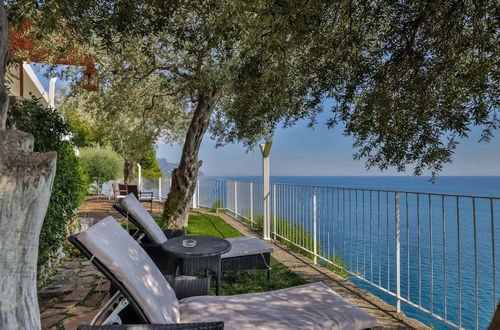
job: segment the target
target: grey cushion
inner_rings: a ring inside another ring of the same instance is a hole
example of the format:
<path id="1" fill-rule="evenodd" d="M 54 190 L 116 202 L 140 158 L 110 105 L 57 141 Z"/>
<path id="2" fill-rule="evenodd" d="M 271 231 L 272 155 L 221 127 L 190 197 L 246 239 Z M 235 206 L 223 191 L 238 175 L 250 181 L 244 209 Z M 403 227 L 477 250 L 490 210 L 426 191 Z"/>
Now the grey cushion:
<path id="1" fill-rule="evenodd" d="M 268 329 L 272 330 L 285 329 L 363 329 L 373 327 L 377 325 L 376 319 L 347 301 L 323 283 L 318 282 L 310 284 L 269 292 L 228 296 L 199 296 L 187 298 L 180 300 L 181 322 L 193 322 L 224 321 L 224 329 Z"/>
<path id="2" fill-rule="evenodd" d="M 130 193 L 120 202 L 120 206 L 134 218 L 140 225 L 144 230 L 148 236 L 152 239 L 154 243 L 161 244 L 167 241 L 167 238 L 161 229 L 152 217 L 136 198 L 134 194 Z"/>
<path id="3" fill-rule="evenodd" d="M 180 318 L 178 301 L 173 290 L 151 259 L 135 240 L 127 233 L 113 217 L 109 216 L 78 235 L 77 239 L 91 252 L 93 256 L 103 263 L 129 291 L 151 322 L 160 324 L 179 323 Z"/>
<path id="4" fill-rule="evenodd" d="M 132 216 L 137 221 L 154 243 L 161 244 L 167 241 L 167 238 L 161 229 L 151 216 L 132 193 L 120 202 L 120 206 Z M 271 253 L 272 249 L 267 246 L 263 241 L 256 237 L 238 237 L 226 239 L 231 243 L 232 247 L 230 251 L 222 255 L 222 258 L 227 258 L 236 257 L 266 253 Z"/>
<path id="5" fill-rule="evenodd" d="M 230 242 L 232 247 L 230 251 L 222 255 L 222 258 L 228 258 L 245 256 L 257 254 L 268 253 L 272 253 L 272 248 L 268 247 L 262 240 L 256 237 L 251 236 L 247 237 L 241 237 L 231 238 L 225 239 Z"/>

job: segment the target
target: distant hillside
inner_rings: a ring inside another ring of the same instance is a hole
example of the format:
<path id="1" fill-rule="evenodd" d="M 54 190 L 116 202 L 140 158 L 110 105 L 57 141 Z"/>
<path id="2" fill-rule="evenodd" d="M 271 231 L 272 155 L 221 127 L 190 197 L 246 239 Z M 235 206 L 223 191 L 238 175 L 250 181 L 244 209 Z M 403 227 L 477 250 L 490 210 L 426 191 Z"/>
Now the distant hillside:
<path id="1" fill-rule="evenodd" d="M 174 169 L 178 167 L 179 164 L 177 163 L 168 162 L 168 160 L 164 158 L 160 158 L 158 159 L 157 159 L 160 169 L 161 167 L 162 172 L 165 177 L 171 177 L 171 174 Z M 199 177 L 204 176 L 204 173 L 201 171 L 199 171 Z"/>

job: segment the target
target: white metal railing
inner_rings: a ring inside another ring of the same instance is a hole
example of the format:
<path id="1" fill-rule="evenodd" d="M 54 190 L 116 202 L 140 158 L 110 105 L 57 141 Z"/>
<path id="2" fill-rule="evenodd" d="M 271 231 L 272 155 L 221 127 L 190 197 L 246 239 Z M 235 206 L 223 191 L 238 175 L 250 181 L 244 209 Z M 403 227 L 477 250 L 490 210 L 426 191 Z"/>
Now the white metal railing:
<path id="1" fill-rule="evenodd" d="M 301 251 L 312 258 L 316 263 L 333 266 L 349 275 L 351 280 L 385 299 L 407 313 L 418 313 L 430 323 L 436 320 L 455 328 L 485 328 L 494 312 L 499 294 L 496 283 L 497 277 L 498 246 L 494 240 L 500 229 L 500 197 L 455 195 L 401 191 L 375 190 L 275 183 L 271 185 L 270 220 L 271 236 Z M 259 182 L 202 179 L 198 184 L 197 202 L 199 206 L 225 210 L 237 218 L 254 226 L 262 226 L 263 204 L 263 185 Z"/>

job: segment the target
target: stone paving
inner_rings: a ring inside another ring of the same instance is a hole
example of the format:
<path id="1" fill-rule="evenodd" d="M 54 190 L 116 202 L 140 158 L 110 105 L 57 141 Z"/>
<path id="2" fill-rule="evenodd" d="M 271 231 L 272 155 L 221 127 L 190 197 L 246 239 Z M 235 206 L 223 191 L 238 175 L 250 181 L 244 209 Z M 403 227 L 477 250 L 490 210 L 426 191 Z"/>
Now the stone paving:
<path id="1" fill-rule="evenodd" d="M 79 324 L 89 324 L 99 309 L 109 298 L 109 289 L 110 283 L 86 260 L 65 261 L 55 275 L 49 278 L 46 285 L 38 291 L 42 329 L 59 330 L 75 330 Z"/>

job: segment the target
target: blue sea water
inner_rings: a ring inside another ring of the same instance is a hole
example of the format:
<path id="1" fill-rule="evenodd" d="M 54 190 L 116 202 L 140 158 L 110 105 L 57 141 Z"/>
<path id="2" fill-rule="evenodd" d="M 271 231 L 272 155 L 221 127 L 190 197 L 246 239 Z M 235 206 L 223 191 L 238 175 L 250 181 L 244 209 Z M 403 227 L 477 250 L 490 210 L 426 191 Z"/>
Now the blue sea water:
<path id="1" fill-rule="evenodd" d="M 389 192 L 354 190 L 365 189 L 442 194 L 451 194 L 449 196 L 420 194 L 400 194 L 401 227 L 401 288 L 402 296 L 430 311 L 466 328 L 476 328 L 476 299 L 477 303 L 477 328 L 486 328 L 494 310 L 494 301 L 500 298 L 498 279 L 500 275 L 498 264 L 500 253 L 498 238 L 500 234 L 500 199 L 457 197 L 452 194 L 471 196 L 500 197 L 500 177 L 487 176 L 477 177 L 438 177 L 435 183 L 430 182 L 430 177 L 316 177 L 278 176 L 270 178 L 272 183 L 287 183 L 307 186 L 292 188 L 277 186 L 276 214 L 310 230 L 310 224 L 303 221 L 311 212 L 311 185 L 353 189 L 317 188 L 318 238 L 321 245 L 321 254 L 326 257 L 334 254 L 342 257 L 350 271 L 392 292 L 396 291 L 395 270 L 395 193 Z M 438 329 L 450 328 L 435 318 L 403 302 L 402 307 L 406 314 Z M 381 290 L 351 275 L 350 280 L 394 305 L 395 299 Z M 261 181 L 260 177 L 241 177 L 223 177 L 238 180 Z"/>

